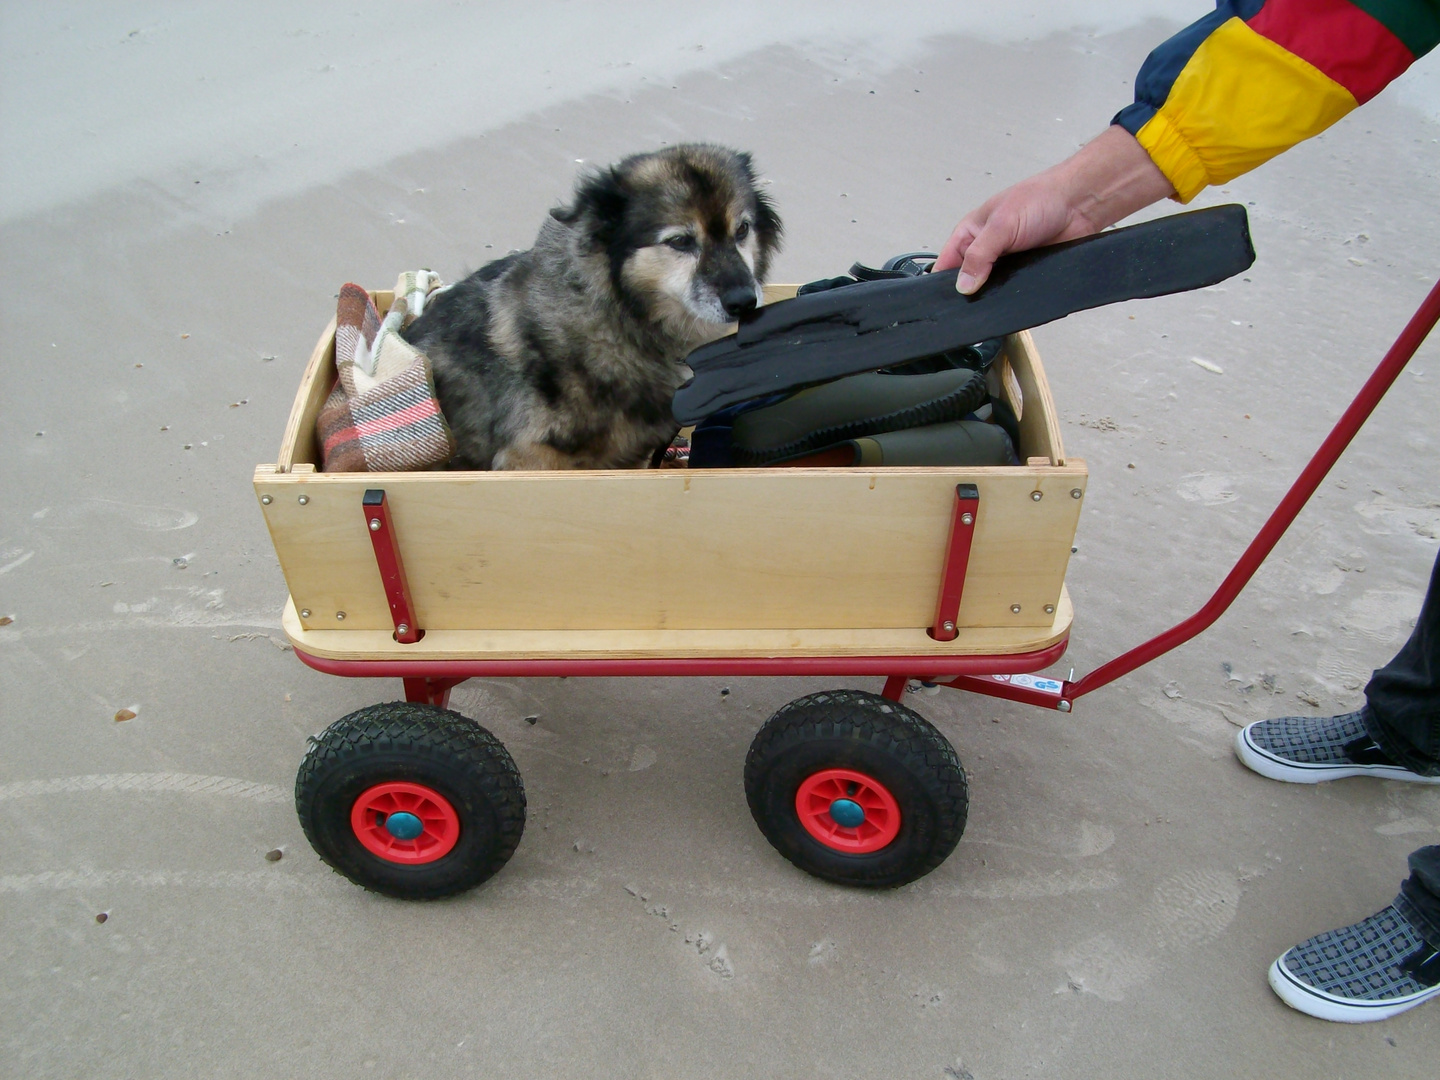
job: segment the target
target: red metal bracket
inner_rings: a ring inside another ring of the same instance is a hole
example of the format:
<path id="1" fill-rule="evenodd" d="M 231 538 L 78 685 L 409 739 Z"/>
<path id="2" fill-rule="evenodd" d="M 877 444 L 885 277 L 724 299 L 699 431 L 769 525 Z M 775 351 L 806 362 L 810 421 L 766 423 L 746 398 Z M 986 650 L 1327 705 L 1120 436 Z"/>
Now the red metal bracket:
<path id="1" fill-rule="evenodd" d="M 932 638 L 942 641 L 954 640 L 958 634 L 956 622 L 961 601 L 976 520 L 978 516 L 978 486 L 971 484 L 958 484 L 947 545 L 945 562 L 934 620 L 929 632 Z"/>
<path id="2" fill-rule="evenodd" d="M 451 688 L 465 680 L 459 679 L 416 677 L 405 677 L 403 681 L 407 702 L 433 705 L 443 709 L 448 707 Z"/>
<path id="3" fill-rule="evenodd" d="M 364 494 L 362 502 L 367 527 L 394 623 L 396 641 L 407 644 L 418 642 L 423 633 L 416 623 L 413 605 L 390 515 L 384 489 L 367 489 Z"/>
<path id="4" fill-rule="evenodd" d="M 993 697 L 1005 699 L 1062 712 L 1070 712 L 1072 705 L 1072 684 L 1066 681 L 1033 676 L 1028 674 L 1005 674 L 961 675 L 941 681 L 940 685 Z"/>

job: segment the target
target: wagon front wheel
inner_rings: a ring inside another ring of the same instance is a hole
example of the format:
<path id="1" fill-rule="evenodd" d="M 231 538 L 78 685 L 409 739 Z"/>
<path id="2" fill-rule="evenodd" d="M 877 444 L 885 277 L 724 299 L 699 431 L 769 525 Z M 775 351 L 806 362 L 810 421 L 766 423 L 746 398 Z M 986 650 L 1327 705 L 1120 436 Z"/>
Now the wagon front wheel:
<path id="1" fill-rule="evenodd" d="M 930 872 L 951 853 L 964 830 L 969 805 L 964 769 L 947 739 L 918 713 L 875 694 L 841 690 L 808 695 L 783 707 L 760 729 L 751 746 L 745 765 L 745 788 L 752 815 L 769 842 L 797 867 L 825 880 L 861 886 L 898 886 Z"/>
<path id="2" fill-rule="evenodd" d="M 312 741 L 296 779 L 296 807 L 306 837 L 325 863 L 367 889 L 400 899 L 435 899 L 471 889 L 497 872 L 512 855 L 523 833 L 526 803 L 520 775 L 511 756 L 491 733 L 462 715 L 430 705 L 398 702 L 364 708 L 337 721 Z"/>

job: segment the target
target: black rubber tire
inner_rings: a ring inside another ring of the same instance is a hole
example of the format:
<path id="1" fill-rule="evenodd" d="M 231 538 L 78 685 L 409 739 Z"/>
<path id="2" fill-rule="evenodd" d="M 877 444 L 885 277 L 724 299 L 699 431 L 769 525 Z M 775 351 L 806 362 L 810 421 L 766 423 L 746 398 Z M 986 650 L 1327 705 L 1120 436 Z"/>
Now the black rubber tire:
<path id="1" fill-rule="evenodd" d="M 896 887 L 927 874 L 947 858 L 964 832 L 968 807 L 968 790 L 964 770 L 951 744 L 936 728 L 914 711 L 874 694 L 849 689 L 812 694 L 787 704 L 768 720 L 753 740 L 745 765 L 745 789 L 752 816 L 769 842 L 794 865 L 815 876 L 837 883 L 874 887 Z M 815 772 L 831 768 L 851 768 L 875 778 L 887 787 L 901 807 L 901 829 L 892 842 L 878 851 L 865 854 L 842 853 L 820 843 L 802 825 L 794 804 L 800 784 Z"/>
<path id="2" fill-rule="evenodd" d="M 368 890 L 399 899 L 428 900 L 454 895 L 479 885 L 503 867 L 518 846 L 525 824 L 526 800 L 522 780 L 512 757 L 493 734 L 459 713 L 424 704 L 396 702 L 367 707 L 341 718 L 312 740 L 296 777 L 296 809 L 305 835 L 321 859 L 337 871 Z M 350 814 L 356 799 L 371 786 L 390 781 L 408 781 L 432 787 L 450 802 L 460 819 L 460 836 L 451 852 L 431 863 L 404 865 L 383 860 L 363 847 L 351 827 Z"/>

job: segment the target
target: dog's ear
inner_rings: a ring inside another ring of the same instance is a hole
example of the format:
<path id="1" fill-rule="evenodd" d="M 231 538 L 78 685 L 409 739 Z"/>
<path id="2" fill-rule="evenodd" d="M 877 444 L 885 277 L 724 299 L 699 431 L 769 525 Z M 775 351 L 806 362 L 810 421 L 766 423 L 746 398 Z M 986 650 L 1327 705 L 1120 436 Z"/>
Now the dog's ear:
<path id="1" fill-rule="evenodd" d="M 580 225 L 586 232 L 590 247 L 594 250 L 606 250 L 624 220 L 629 198 L 623 179 L 614 167 L 586 174 L 577 183 L 572 204 L 568 207 L 561 206 L 551 210 L 552 217 L 567 225 Z"/>
<path id="2" fill-rule="evenodd" d="M 767 246 L 773 250 L 778 250 L 783 232 L 783 224 L 768 195 L 757 189 L 754 194 L 756 206 L 756 229 L 765 240 Z"/>
<path id="3" fill-rule="evenodd" d="M 754 272 L 757 279 L 763 283 L 768 275 L 771 259 L 780 250 L 784 226 L 771 201 L 765 193 L 756 190 L 754 194 L 755 204 L 755 231 L 758 242 Z"/>
<path id="4" fill-rule="evenodd" d="M 758 257 L 755 269 L 757 278 L 763 281 L 768 269 L 771 256 L 779 250 L 783 233 L 783 224 L 770 199 L 760 188 L 751 156 L 748 152 L 738 152 L 734 155 L 753 194 L 755 219 L 754 225 L 759 243 Z"/>
<path id="5" fill-rule="evenodd" d="M 760 189 L 751 154 L 743 151 L 734 154 L 747 183 L 754 195 L 756 216 L 755 227 L 770 248 L 778 248 L 783 231 L 783 225 L 769 197 Z"/>

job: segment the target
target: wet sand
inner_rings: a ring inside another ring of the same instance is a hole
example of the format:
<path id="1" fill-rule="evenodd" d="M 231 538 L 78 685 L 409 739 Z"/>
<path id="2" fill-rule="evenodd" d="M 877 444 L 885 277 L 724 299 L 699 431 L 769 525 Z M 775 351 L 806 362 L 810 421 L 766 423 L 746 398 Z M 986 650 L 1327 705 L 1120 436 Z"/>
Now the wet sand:
<path id="1" fill-rule="evenodd" d="M 407 27 L 387 51 L 350 45 L 334 24 L 197 29 L 160 4 L 88 21 L 3 12 L 13 71 L 39 80 L 34 99 L 3 95 L 0 402 L 0 648 L 0 1034 L 9 1071 L 25 1076 L 684 1076 L 869 1077 L 1431 1076 L 1440 1045 L 1435 1004 L 1380 1025 L 1327 1025 L 1287 1010 L 1265 986 L 1265 968 L 1286 946 L 1387 904 L 1413 847 L 1440 841 L 1440 791 L 1356 780 L 1312 787 L 1274 784 L 1244 770 L 1229 749 L 1238 725 L 1270 715 L 1345 711 L 1410 631 L 1440 539 L 1440 339 L 1426 345 L 1245 594 L 1203 637 L 1058 714 L 953 693 L 908 700 L 952 740 L 972 777 L 970 824 L 955 854 L 929 877 L 892 893 L 853 892 L 805 877 L 769 848 L 748 817 L 740 771 L 753 731 L 781 704 L 834 680 L 472 680 L 453 702 L 504 740 L 526 777 L 530 819 L 516 858 L 487 886 L 451 902 L 403 905 L 365 894 L 319 864 L 299 830 L 289 793 L 309 733 L 400 688 L 320 676 L 285 651 L 278 618 L 286 591 L 249 485 L 254 464 L 273 460 L 301 369 L 346 279 L 387 288 L 399 270 L 427 264 L 451 279 L 529 240 L 581 166 L 683 139 L 714 139 L 753 151 L 788 228 L 774 280 L 805 281 L 941 241 L 963 211 L 1093 136 L 1125 102 L 1143 55 L 1179 24 L 1174 4 L 1129 8 L 1107 29 L 1072 28 L 1063 5 L 987 34 L 973 16 L 898 15 L 887 33 L 844 4 L 808 37 L 801 18 L 760 37 L 755 13 L 680 27 L 657 12 L 628 75 L 623 41 L 565 31 L 587 70 L 515 92 L 563 8 L 536 7 L 486 38 L 515 67 L 435 85 L 493 96 L 483 119 L 434 121 L 412 137 L 337 151 L 334 134 L 357 120 L 382 128 L 429 69 Z M 1078 617 L 1060 673 L 1084 672 L 1191 613 L 1209 596 L 1440 272 L 1440 131 L 1433 62 L 1324 136 L 1194 204 L 1246 203 L 1260 259 L 1249 273 L 1207 291 L 1088 312 L 1037 330 L 1070 452 L 1092 475 L 1068 581 Z M 147 36 L 223 86 L 193 93 L 119 53 Z M 189 129 L 197 158 L 136 123 L 125 102 L 168 86 L 160 118 Z M 344 79 L 344 94 L 285 79 L 312 66 Z M 431 36 L 445 59 L 472 24 L 439 12 L 452 34 Z M 82 87 L 70 105 L 38 91 Z"/>

